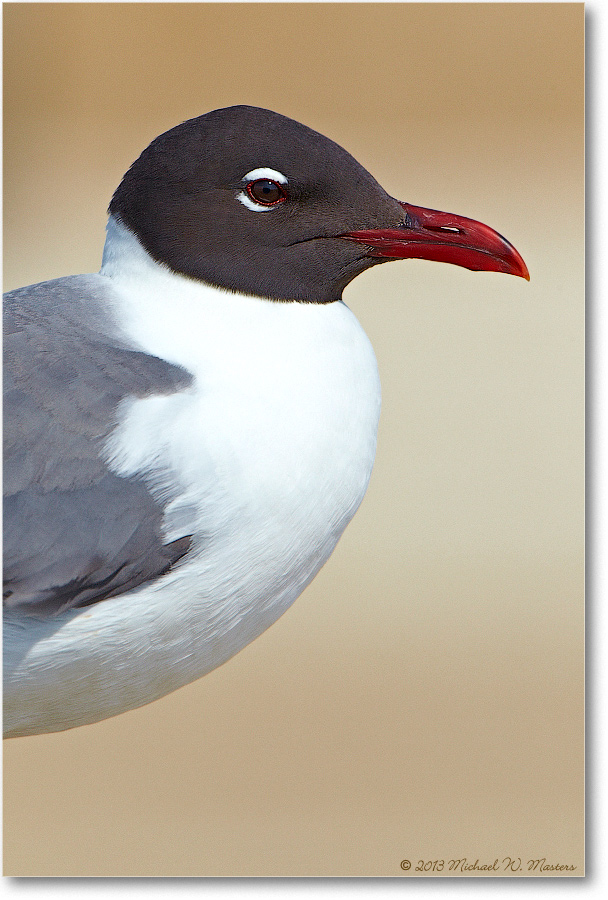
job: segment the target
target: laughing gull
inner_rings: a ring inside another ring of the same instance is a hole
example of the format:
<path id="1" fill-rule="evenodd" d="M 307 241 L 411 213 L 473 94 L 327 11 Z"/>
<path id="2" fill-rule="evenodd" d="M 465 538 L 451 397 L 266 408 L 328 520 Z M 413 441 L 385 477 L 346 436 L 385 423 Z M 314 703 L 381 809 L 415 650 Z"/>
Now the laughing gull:
<path id="1" fill-rule="evenodd" d="M 239 105 L 188 120 L 155 139 L 128 170 L 111 201 L 101 273 L 67 277 L 15 290 L 5 299 L 5 734 L 15 736 L 57 731 L 107 718 L 157 699 L 218 667 L 268 628 L 295 600 L 327 560 L 364 496 L 374 461 L 381 389 L 373 350 L 357 320 L 340 297 L 352 278 L 379 262 L 416 257 L 529 278 L 520 253 L 494 230 L 474 220 L 396 201 L 344 149 L 322 135 L 275 112 Z"/>

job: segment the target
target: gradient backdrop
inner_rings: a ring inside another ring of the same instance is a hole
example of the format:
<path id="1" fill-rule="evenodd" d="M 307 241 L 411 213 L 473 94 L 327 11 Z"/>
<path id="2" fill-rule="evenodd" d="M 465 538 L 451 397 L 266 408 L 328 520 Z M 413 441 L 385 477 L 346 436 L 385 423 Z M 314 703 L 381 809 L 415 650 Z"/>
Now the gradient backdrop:
<path id="1" fill-rule="evenodd" d="M 416 875 L 418 861 L 466 857 L 481 864 L 512 858 L 545 858 L 549 864 L 583 866 L 583 4 L 398 4 L 5 4 L 4 9 L 5 278 L 7 288 L 100 267 L 107 202 L 124 171 L 153 136 L 212 108 L 241 103 L 265 106 L 302 121 L 344 145 L 397 198 L 482 219 L 514 242 L 529 266 L 532 282 L 415 260 L 369 270 L 345 292 L 375 346 L 383 384 L 383 408 L 376 465 L 367 497 L 331 559 L 307 591 L 277 624 L 220 670 L 158 702 L 109 721 L 63 733 L 4 742 L 5 874 L 31 875 Z"/>

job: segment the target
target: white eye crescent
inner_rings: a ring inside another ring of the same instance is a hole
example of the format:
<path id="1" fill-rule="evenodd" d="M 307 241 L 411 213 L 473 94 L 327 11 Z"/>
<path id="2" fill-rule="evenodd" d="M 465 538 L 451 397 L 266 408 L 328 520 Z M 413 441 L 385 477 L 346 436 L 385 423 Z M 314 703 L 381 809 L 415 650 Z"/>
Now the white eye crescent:
<path id="1" fill-rule="evenodd" d="M 271 210 L 287 199 L 287 190 L 288 180 L 286 176 L 274 169 L 267 167 L 259 167 L 245 174 L 242 179 L 246 189 L 237 194 L 237 199 L 250 210 L 258 212 Z"/>

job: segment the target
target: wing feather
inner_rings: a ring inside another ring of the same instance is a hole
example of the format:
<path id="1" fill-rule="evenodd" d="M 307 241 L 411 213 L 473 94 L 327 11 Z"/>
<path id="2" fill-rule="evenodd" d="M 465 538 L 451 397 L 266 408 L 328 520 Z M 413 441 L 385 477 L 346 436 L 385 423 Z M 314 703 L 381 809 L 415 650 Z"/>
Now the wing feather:
<path id="1" fill-rule="evenodd" d="M 110 316 L 116 297 L 107 277 L 91 275 L 65 278 L 20 289 L 5 295 L 4 332 L 4 603 L 31 615 L 51 615 L 67 608 L 87 605 L 130 590 L 167 572 L 190 549 L 190 534 L 166 544 L 162 537 L 163 508 L 141 479 L 119 477 L 107 468 L 103 448 L 117 421 L 117 407 L 125 397 L 172 393 L 189 387 L 192 376 L 183 369 L 132 347 L 121 338 Z"/>

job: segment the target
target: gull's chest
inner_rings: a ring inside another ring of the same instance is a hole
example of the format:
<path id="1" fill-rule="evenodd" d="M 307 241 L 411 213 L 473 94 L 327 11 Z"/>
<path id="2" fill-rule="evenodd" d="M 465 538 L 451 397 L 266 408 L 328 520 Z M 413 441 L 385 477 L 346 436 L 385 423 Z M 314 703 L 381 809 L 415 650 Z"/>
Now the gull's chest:
<path id="1" fill-rule="evenodd" d="M 120 410 L 120 423 L 108 447 L 114 470 L 126 475 L 143 473 L 152 491 L 165 500 L 165 532 L 169 541 L 189 533 L 212 537 L 218 553 L 224 539 L 233 551 L 242 544 L 242 552 L 260 559 L 272 554 L 285 567 L 295 564 L 293 556 L 326 557 L 362 499 L 373 465 L 380 398 L 378 375 L 373 351 L 358 322 L 345 305 L 283 304 L 234 295 L 190 283 L 171 301 L 148 295 L 145 305 L 138 293 L 126 291 L 121 326 L 143 349 L 186 368 L 194 376 L 191 388 L 176 394 L 130 401 Z"/>

